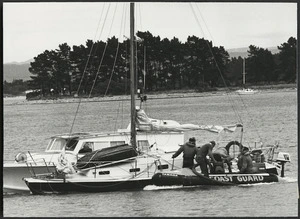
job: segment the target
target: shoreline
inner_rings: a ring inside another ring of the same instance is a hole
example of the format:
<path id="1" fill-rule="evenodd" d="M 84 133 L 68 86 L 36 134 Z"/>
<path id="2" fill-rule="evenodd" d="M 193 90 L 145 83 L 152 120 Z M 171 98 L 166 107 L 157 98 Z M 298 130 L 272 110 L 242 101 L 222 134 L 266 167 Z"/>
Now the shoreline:
<path id="1" fill-rule="evenodd" d="M 89 98 L 87 97 L 72 97 L 66 96 L 59 98 L 32 100 L 26 100 L 26 96 L 4 97 L 3 99 L 4 105 L 17 105 L 40 104 L 60 104 L 64 103 L 95 102 L 99 102 L 122 101 L 130 101 L 130 95 L 115 95 L 117 96 L 94 97 Z M 229 94 L 234 95 L 238 95 L 236 92 L 237 89 L 230 89 L 230 91 L 225 90 L 225 88 L 218 88 L 218 90 L 214 91 L 201 92 L 197 92 L 193 90 L 179 90 L 181 91 L 176 90 L 165 92 L 159 91 L 146 94 L 148 100 L 162 99 L 181 98 L 205 97 L 210 96 L 217 96 Z M 297 88 L 295 84 L 294 85 L 277 87 L 271 86 L 252 86 L 253 89 L 257 89 L 258 93 L 253 95 L 261 93 L 280 92 L 293 92 L 293 91 L 297 92 Z M 138 100 L 138 98 L 135 99 Z"/>

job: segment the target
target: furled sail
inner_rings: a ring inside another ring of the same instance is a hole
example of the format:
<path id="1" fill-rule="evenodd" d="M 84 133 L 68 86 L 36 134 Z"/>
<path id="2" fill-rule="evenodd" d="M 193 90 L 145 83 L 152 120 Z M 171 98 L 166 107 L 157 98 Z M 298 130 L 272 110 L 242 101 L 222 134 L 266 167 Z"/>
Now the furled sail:
<path id="1" fill-rule="evenodd" d="M 161 120 L 149 118 L 145 112 L 141 109 L 137 109 L 136 114 L 137 112 L 136 121 L 136 128 L 140 131 L 184 131 L 201 130 L 205 130 L 216 133 L 219 133 L 223 131 L 228 132 L 233 132 L 235 131 L 237 127 L 242 127 L 242 125 L 238 124 L 222 126 L 218 125 L 205 125 L 185 124 L 181 124 L 173 120 Z"/>

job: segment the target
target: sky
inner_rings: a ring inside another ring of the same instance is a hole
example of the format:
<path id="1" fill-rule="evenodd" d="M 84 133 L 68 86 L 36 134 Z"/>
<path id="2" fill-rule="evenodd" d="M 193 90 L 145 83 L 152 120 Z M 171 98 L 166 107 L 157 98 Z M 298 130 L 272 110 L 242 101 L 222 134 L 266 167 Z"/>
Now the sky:
<path id="1" fill-rule="evenodd" d="M 278 46 L 285 42 L 292 36 L 297 38 L 297 3 L 235 3 L 231 2 L 223 3 L 212 2 L 208 3 L 192 3 L 143 2 L 135 4 L 135 31 L 148 31 L 155 36 L 171 39 L 175 36 L 183 43 L 192 35 L 212 41 L 214 46 L 224 46 L 226 50 L 254 45 L 263 48 Z M 66 43 L 71 46 L 85 45 L 87 39 L 104 41 L 114 35 L 122 41 L 129 36 L 129 3 L 120 2 L 116 3 L 103 2 L 99 3 L 91 2 L 79 3 L 67 2 L 63 3 L 51 2 L 37 2 L 31 3 L 21 2 L 15 3 L 3 2 L 3 63 L 23 62 L 33 58 L 47 50 L 56 50 L 60 44 Z"/>

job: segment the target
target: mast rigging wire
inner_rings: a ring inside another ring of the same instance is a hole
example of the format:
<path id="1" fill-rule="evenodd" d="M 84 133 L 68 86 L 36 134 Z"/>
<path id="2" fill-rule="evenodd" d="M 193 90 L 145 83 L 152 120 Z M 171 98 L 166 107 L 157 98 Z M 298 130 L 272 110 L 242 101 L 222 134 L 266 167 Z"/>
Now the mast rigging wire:
<path id="1" fill-rule="evenodd" d="M 229 91 L 227 95 L 231 103 L 232 109 L 233 109 L 241 124 L 243 124 L 242 118 L 233 104 L 234 102 L 230 94 L 230 90 L 227 85 L 222 73 L 219 67 L 215 57 L 213 53 L 212 48 L 210 47 L 208 42 L 206 40 L 206 42 L 215 62 L 217 68 L 223 82 L 228 91 Z M 199 21 L 197 17 L 192 4 L 190 2 L 190 6 L 192 10 L 197 23 L 199 26 L 204 35 L 205 35 L 203 30 L 202 29 Z M 200 10 L 199 9 L 197 4 L 196 7 L 204 23 L 211 38 L 213 41 L 213 38 L 210 32 L 202 15 Z M 249 111 L 248 111 L 246 106 L 243 100 L 239 94 L 240 101 L 242 102 L 242 103 L 248 114 L 250 115 Z M 257 128 L 254 126 L 257 134 L 261 141 L 261 139 L 262 139 L 259 133 Z M 253 119 L 251 118 L 250 122 L 253 122 Z"/>
<path id="2" fill-rule="evenodd" d="M 112 75 L 113 76 L 116 63 L 116 62 L 118 55 L 120 43 L 118 39 L 117 47 L 115 55 L 115 57 L 113 65 L 111 74 L 109 80 L 104 96 L 106 96 L 107 93 L 112 79 Z M 121 26 L 122 26 L 124 14 L 124 8 L 123 10 L 121 22 Z M 121 31 L 120 29 L 119 38 L 121 38 L 121 33 L 122 29 Z M 114 12 L 114 17 L 115 15 L 116 9 Z M 114 19 L 113 20 L 114 22 Z"/>
<path id="3" fill-rule="evenodd" d="M 143 93 L 141 94 L 145 94 L 146 83 L 145 79 L 146 79 L 145 73 L 146 75 L 146 52 L 145 39 L 141 39 L 143 43 L 141 43 L 143 50 L 140 51 L 143 52 L 144 62 L 144 69 L 139 68 L 144 76 L 143 79 Z M 136 19 L 140 21 L 139 23 L 140 25 L 140 29 L 143 30 L 142 21 L 141 4 L 137 4 L 136 11 L 137 17 L 139 17 L 139 19 Z M 138 89 L 138 61 L 136 61 L 136 69 L 137 67 L 136 76 L 136 86 Z M 137 45 L 137 39 L 136 42 L 136 57 L 138 57 L 137 52 L 138 52 Z M 138 31 L 138 26 L 136 22 L 136 28 Z M 142 104 L 142 103 L 146 104 L 146 101 L 144 101 L 140 103 Z"/>
<path id="4" fill-rule="evenodd" d="M 101 69 L 102 64 L 106 51 L 108 44 L 108 42 L 106 42 L 105 47 L 102 54 L 101 60 L 98 67 L 97 71 L 92 87 L 90 91 L 89 96 L 90 98 L 93 89 L 95 85 L 97 78 L 100 72 L 100 67 Z M 114 20 L 117 7 L 116 5 L 113 15 L 113 19 L 111 23 L 108 35 L 108 38 L 110 34 L 112 29 L 112 25 Z M 106 21 L 107 16 L 109 11 L 109 7 L 106 14 L 105 20 Z M 102 27 L 102 32 L 104 27 L 105 26 L 105 21 L 104 23 Z"/>
<path id="5" fill-rule="evenodd" d="M 97 73 L 96 71 L 95 79 L 94 79 L 92 87 L 89 94 L 89 98 L 91 97 L 92 91 L 93 90 L 97 79 L 100 72 L 100 70 L 104 57 L 106 52 L 107 46 L 108 43 L 106 41 L 105 45 L 102 55 L 100 62 L 98 66 Z M 109 9 L 108 7 L 106 14 L 102 27 L 99 37 L 99 39 L 101 38 L 101 34 L 103 33 L 104 28 L 107 18 L 109 10 Z"/>
<path id="6" fill-rule="evenodd" d="M 124 36 L 125 32 L 126 19 L 124 19 L 124 17 L 126 18 L 126 8 L 127 8 L 125 3 L 123 6 L 123 11 L 121 21 L 121 27 L 119 35 L 119 39 L 120 39 L 122 34 L 122 30 L 123 30 L 123 34 Z M 120 44 L 118 39 L 117 51 L 116 49 L 116 51 L 114 63 L 112 71 L 110 78 L 105 94 L 106 95 L 109 88 L 110 82 L 111 82 L 114 71 L 114 69 L 118 55 L 119 51 L 119 48 Z M 117 114 L 115 121 L 114 130 L 115 132 L 117 129 L 117 125 L 119 114 L 120 108 L 121 106 L 122 118 L 122 125 L 123 123 L 123 98 L 121 101 L 121 105 L 120 102 L 118 107 Z"/>
<path id="7" fill-rule="evenodd" d="M 80 82 L 79 86 L 78 87 L 77 94 L 79 94 L 79 90 L 81 86 L 81 84 L 83 80 L 84 76 L 86 72 L 87 67 L 89 63 L 89 62 L 92 52 L 94 46 L 94 42 L 96 37 L 94 37 L 94 40 L 92 45 L 91 48 L 90 52 L 88 56 L 88 59 L 85 66 Z M 109 10 L 110 6 L 110 4 L 109 4 L 107 12 Z M 101 16 L 102 18 L 102 13 Z M 99 22 L 98 25 L 100 22 L 99 20 Z M 98 31 L 98 28 L 97 29 Z"/>
<path id="8" fill-rule="evenodd" d="M 83 72 L 78 88 L 76 93 L 77 93 L 78 96 L 79 92 L 84 76 L 90 59 L 94 44 L 93 42 L 89 55 L 88 54 L 88 59 Z M 79 101 L 76 109 L 75 114 L 70 130 L 70 134 L 71 134 L 75 123 L 76 119 L 79 109 L 81 102 L 81 97 L 79 97 Z M 97 26 L 100 24 L 100 20 L 101 20 L 104 9 L 104 8 L 103 6 L 99 21 L 97 25 Z M 97 28 L 97 30 L 95 34 L 94 39 L 95 39 L 97 34 L 98 28 L 98 26 Z M 108 10 L 110 6 L 110 2 L 108 8 Z"/>
<path id="9" fill-rule="evenodd" d="M 214 61 L 218 70 L 219 74 L 220 75 L 222 80 L 224 84 L 227 89 L 228 91 L 229 89 L 224 78 L 220 68 L 219 67 L 219 66 L 212 50 L 211 46 L 210 46 L 208 41 L 206 39 L 205 41 L 208 47 Z M 231 106 L 236 115 L 237 116 L 240 123 L 243 123 L 241 118 L 237 110 L 233 104 L 233 101 L 229 92 L 229 96 L 228 96 L 231 103 Z M 204 36 L 205 35 L 198 18 L 196 14 L 192 4 L 190 4 L 190 6 L 192 10 L 194 16 L 199 27 L 202 32 Z M 196 7 L 198 10 L 200 14 L 202 14 L 201 13 L 198 8 L 199 7 Z"/>

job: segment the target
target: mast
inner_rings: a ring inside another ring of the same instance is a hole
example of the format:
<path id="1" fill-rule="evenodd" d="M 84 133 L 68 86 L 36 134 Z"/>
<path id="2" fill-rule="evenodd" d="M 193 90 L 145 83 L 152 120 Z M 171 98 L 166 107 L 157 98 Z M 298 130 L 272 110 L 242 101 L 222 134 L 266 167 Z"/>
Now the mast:
<path id="1" fill-rule="evenodd" d="M 146 47 L 144 44 L 144 82 L 143 80 L 144 84 L 143 89 L 145 92 L 145 87 L 146 73 Z"/>
<path id="2" fill-rule="evenodd" d="M 130 82 L 131 102 L 131 144 L 135 149 L 136 147 L 136 125 L 135 120 L 136 116 L 135 101 L 135 82 L 134 78 L 135 78 L 134 51 L 134 3 L 131 2 L 130 5 Z"/>
<path id="3" fill-rule="evenodd" d="M 246 77 L 245 66 L 245 57 L 243 60 L 243 84 L 244 86 L 246 84 L 246 80 L 245 75 Z"/>

